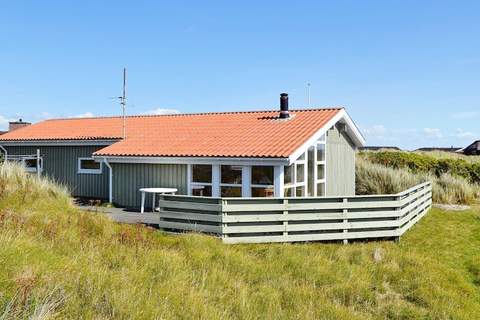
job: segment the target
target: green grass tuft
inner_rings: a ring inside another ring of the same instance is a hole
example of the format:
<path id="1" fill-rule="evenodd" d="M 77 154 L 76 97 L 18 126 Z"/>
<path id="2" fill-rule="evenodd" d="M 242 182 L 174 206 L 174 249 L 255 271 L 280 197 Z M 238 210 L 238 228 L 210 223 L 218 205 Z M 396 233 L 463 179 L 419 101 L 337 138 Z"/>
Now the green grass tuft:
<path id="1" fill-rule="evenodd" d="M 460 174 L 452 174 L 459 171 L 452 170 L 453 173 L 447 169 L 432 169 L 431 160 L 436 158 L 431 155 L 426 156 L 421 154 L 417 154 L 405 152 L 365 152 L 358 155 L 356 163 L 356 194 L 388 194 L 397 193 L 407 189 L 425 181 L 431 181 L 433 188 L 433 201 L 437 203 L 460 204 L 473 204 L 479 201 L 480 193 L 480 184 L 470 182 Z M 473 165 L 480 165 L 480 163 L 472 162 Z M 443 153 L 439 153 L 443 157 L 447 157 Z M 451 160 L 456 158 L 447 158 Z"/>

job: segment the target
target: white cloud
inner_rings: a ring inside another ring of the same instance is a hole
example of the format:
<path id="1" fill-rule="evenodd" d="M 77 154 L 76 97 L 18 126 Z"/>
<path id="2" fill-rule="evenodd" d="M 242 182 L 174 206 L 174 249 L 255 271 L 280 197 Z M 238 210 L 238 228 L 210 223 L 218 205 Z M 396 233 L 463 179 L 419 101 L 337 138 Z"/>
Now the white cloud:
<path id="1" fill-rule="evenodd" d="M 91 112 L 85 112 L 85 113 L 72 116 L 72 118 L 85 118 L 94 117 L 94 114 Z"/>
<path id="2" fill-rule="evenodd" d="M 13 121 L 13 119 L 9 119 L 1 115 L 0 116 L 0 130 L 8 130 L 8 126 L 10 121 Z"/>
<path id="3" fill-rule="evenodd" d="M 476 138 L 476 134 L 472 133 L 474 132 L 466 131 L 462 130 L 464 129 L 458 128 L 453 136 L 459 139 L 474 139 Z"/>
<path id="4" fill-rule="evenodd" d="M 380 137 L 384 137 L 387 132 L 387 130 L 385 126 L 383 125 L 373 125 L 373 126 L 365 128 L 362 128 L 362 132 L 367 136 L 370 137 L 374 137 L 378 138 Z"/>
<path id="5" fill-rule="evenodd" d="M 432 138 L 439 139 L 443 138 L 443 135 L 440 129 L 436 128 L 424 128 L 423 131 L 423 133 L 427 135 L 427 137 Z"/>
<path id="6" fill-rule="evenodd" d="M 462 112 L 459 112 L 452 115 L 452 118 L 462 120 L 475 118 L 479 116 L 480 116 L 480 112 L 476 111 L 466 111 Z"/>
<path id="7" fill-rule="evenodd" d="M 180 112 L 179 110 L 175 109 L 160 108 L 156 108 L 156 109 L 151 110 L 141 113 L 144 115 L 162 115 L 175 114 L 179 114 Z"/>

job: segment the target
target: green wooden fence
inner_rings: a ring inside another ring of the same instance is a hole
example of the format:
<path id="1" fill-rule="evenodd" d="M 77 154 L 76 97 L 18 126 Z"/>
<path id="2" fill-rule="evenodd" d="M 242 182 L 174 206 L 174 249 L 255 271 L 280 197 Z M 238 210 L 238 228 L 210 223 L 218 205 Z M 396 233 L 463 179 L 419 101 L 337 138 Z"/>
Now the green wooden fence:
<path id="1" fill-rule="evenodd" d="M 220 236 L 225 243 L 250 243 L 343 240 L 374 238 L 398 238 L 420 219 L 431 208 L 432 198 L 431 182 L 426 182 L 398 194 L 340 197 L 302 198 L 213 198 L 182 196 L 160 196 L 160 228 L 171 231 L 191 231 L 211 233 Z"/>

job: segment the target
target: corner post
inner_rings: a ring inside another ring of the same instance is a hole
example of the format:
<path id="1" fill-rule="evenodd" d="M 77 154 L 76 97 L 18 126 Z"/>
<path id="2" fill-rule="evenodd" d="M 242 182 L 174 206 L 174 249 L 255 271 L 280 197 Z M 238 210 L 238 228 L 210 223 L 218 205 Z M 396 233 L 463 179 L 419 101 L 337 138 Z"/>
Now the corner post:
<path id="1" fill-rule="evenodd" d="M 396 235 L 394 238 L 395 243 L 400 243 L 401 233 L 400 235 L 401 229 L 400 221 L 402 217 L 402 209 L 400 205 L 401 197 L 402 196 L 397 196 L 396 195 L 395 200 L 397 203 L 397 207 L 396 205 L 395 210 L 397 214 L 396 220 L 397 220 L 398 225 L 396 229 Z"/>
<path id="2" fill-rule="evenodd" d="M 344 237 L 343 242 L 344 245 L 348 244 L 348 240 L 346 236 L 347 236 L 348 231 L 347 227 L 348 223 L 347 214 L 348 216 L 348 208 L 347 210 L 346 205 L 348 202 L 348 198 L 343 198 L 343 206 L 344 204 L 343 213 L 343 218 L 344 216 L 343 223 L 344 227 L 343 232 Z"/>

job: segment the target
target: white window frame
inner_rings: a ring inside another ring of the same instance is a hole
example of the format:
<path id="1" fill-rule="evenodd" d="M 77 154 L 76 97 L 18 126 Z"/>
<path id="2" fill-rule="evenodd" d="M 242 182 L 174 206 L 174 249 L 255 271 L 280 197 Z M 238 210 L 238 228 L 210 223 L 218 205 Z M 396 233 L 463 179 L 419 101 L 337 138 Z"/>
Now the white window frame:
<path id="1" fill-rule="evenodd" d="M 219 192 L 221 196 L 221 188 L 224 187 L 236 187 L 241 189 L 241 193 L 240 197 L 243 197 L 244 192 L 243 191 L 244 183 L 243 183 L 245 166 L 232 165 L 226 164 L 222 164 L 218 167 L 220 167 L 220 171 L 219 188 Z M 238 184 L 227 183 L 223 183 L 221 180 L 221 166 L 232 166 L 241 167 L 241 177 L 242 183 Z"/>
<path id="2" fill-rule="evenodd" d="M 208 164 L 200 164 L 203 165 L 207 165 L 211 166 L 212 172 L 211 183 L 203 182 L 194 182 L 193 179 L 193 164 L 189 164 L 188 167 L 188 173 L 187 171 L 188 177 L 188 195 L 192 196 L 193 192 L 193 187 L 199 187 L 210 186 L 212 190 L 212 195 L 211 195 L 213 198 L 214 190 L 214 186 L 213 182 L 214 170 L 215 170 L 214 165 Z"/>
<path id="3" fill-rule="evenodd" d="M 314 195 L 319 197 L 318 192 L 318 184 L 323 184 L 324 191 L 324 195 L 322 196 L 326 196 L 326 192 L 327 180 L 326 178 L 327 174 L 327 147 L 326 138 L 328 131 L 327 129 L 327 131 L 314 145 L 315 149 L 314 156 L 315 159 L 314 164 L 315 162 L 314 169 Z M 324 160 L 318 160 L 317 157 L 317 146 L 319 145 L 324 145 Z M 321 179 L 318 178 L 318 165 L 323 165 L 324 171 L 324 177 Z"/>
<path id="4" fill-rule="evenodd" d="M 262 188 L 266 189 L 269 188 L 274 190 L 274 196 L 272 197 L 278 197 L 277 193 L 277 189 L 275 186 L 276 181 L 278 178 L 276 173 L 277 169 L 277 166 L 265 165 L 251 165 L 250 168 L 250 175 L 248 183 L 248 188 L 250 196 L 252 195 L 252 188 Z M 258 167 L 272 167 L 273 171 L 273 184 L 253 184 L 252 181 L 252 176 L 253 178 L 252 172 L 252 168 L 253 166 Z"/>
<path id="5" fill-rule="evenodd" d="M 283 190 L 283 194 L 285 194 L 287 189 L 292 189 L 292 197 L 297 197 L 297 193 L 296 191 L 297 187 L 303 187 L 303 192 L 302 197 L 306 197 L 308 194 L 308 170 L 309 172 L 308 163 L 308 149 L 311 147 L 315 148 L 313 155 L 314 155 L 313 182 L 314 180 L 313 189 L 313 196 L 318 196 L 318 184 L 323 184 L 326 193 L 326 186 L 327 162 L 326 164 L 327 148 L 326 138 L 327 133 L 326 133 L 322 136 L 311 146 L 307 147 L 303 154 L 300 155 L 299 158 L 304 157 L 304 159 L 296 160 L 293 164 L 292 183 L 284 185 Z M 297 175 L 297 165 L 300 164 L 304 166 L 304 177 L 303 182 L 298 182 Z M 317 145 L 324 145 L 324 160 L 317 160 Z M 325 176 L 321 179 L 318 178 L 318 165 L 324 165 L 324 172 Z"/>
<path id="6" fill-rule="evenodd" d="M 103 162 L 99 162 L 95 161 L 95 159 L 91 157 L 79 157 L 77 160 L 77 174 L 102 174 L 103 170 Z M 100 168 L 98 169 L 82 169 L 81 166 L 81 162 L 84 160 L 91 160 L 96 162 L 100 164 Z"/>
<path id="7" fill-rule="evenodd" d="M 24 168 L 26 172 L 30 172 L 35 173 L 37 172 L 37 169 L 38 167 L 41 173 L 43 170 L 43 157 L 37 158 L 37 156 L 25 156 L 27 157 L 22 157 L 21 160 L 22 165 Z M 38 159 L 40 160 L 40 164 L 39 166 L 31 167 L 27 167 L 26 164 L 26 160 L 36 160 Z"/>

